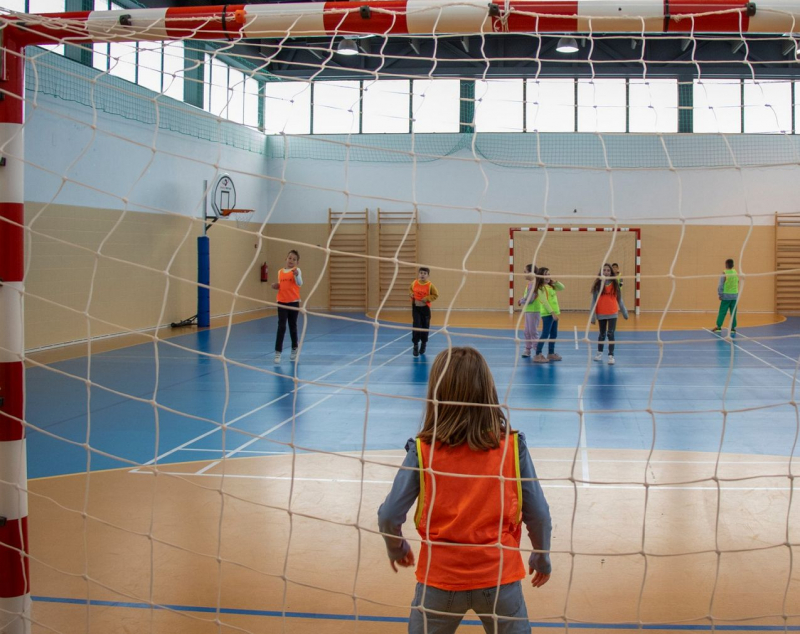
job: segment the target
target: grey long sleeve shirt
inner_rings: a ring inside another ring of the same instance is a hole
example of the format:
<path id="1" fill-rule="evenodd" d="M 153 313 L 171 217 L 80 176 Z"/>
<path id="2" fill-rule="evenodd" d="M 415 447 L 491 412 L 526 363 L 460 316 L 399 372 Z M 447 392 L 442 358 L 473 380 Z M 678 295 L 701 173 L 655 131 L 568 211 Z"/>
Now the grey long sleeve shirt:
<path id="1" fill-rule="evenodd" d="M 388 554 L 391 561 L 399 561 L 410 551 L 410 544 L 403 538 L 402 527 L 406 520 L 408 512 L 419 496 L 419 481 L 418 458 L 414 439 L 409 439 L 406 445 L 407 454 L 398 473 L 395 478 L 390 492 L 378 511 L 378 523 L 385 540 Z M 539 481 L 522 433 L 519 433 L 519 448 L 520 474 L 522 482 L 522 519 L 533 547 L 537 551 L 530 555 L 529 564 L 534 570 L 543 574 L 551 574 L 551 564 L 549 554 L 552 528 L 549 508 Z"/>

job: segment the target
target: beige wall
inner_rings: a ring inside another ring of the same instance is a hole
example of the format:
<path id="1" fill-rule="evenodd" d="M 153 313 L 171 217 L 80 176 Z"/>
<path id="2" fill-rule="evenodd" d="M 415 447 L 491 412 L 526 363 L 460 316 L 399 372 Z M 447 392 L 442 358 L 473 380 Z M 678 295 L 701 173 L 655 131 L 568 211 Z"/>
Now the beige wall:
<path id="1" fill-rule="evenodd" d="M 202 234 L 202 223 L 188 218 L 120 211 L 51 205 L 35 219 L 28 248 L 29 264 L 26 279 L 26 349 L 31 349 L 98 336 L 147 329 L 182 319 L 196 313 L 196 237 Z M 681 227 L 646 225 L 642 227 L 642 310 L 661 310 L 667 305 L 673 282 L 667 275 L 677 252 L 672 310 L 713 310 L 717 308 L 716 279 L 727 257 L 734 257 L 738 269 L 754 275 L 774 271 L 774 227 L 755 227 L 748 239 L 746 226 L 687 226 L 679 249 Z M 305 284 L 302 294 L 308 308 L 327 310 L 328 292 L 325 251 L 327 224 L 273 224 L 266 227 L 260 248 L 255 225 L 248 226 L 254 233 L 235 232 L 233 223 L 220 221 L 210 231 L 212 256 L 212 315 L 244 312 L 268 306 L 275 298 L 275 291 L 259 281 L 259 263 L 267 261 L 273 282 L 289 248 L 300 251 Z M 499 225 L 424 224 L 419 227 L 419 263 L 432 267 L 432 279 L 441 293 L 438 308 L 473 309 L 506 310 L 508 305 L 508 226 Z M 771 311 L 774 306 L 774 280 L 768 275 L 744 280 L 741 309 L 745 311 Z M 372 260 L 369 277 L 369 305 L 375 308 L 379 303 L 377 260 Z M 375 256 L 378 250 L 377 227 L 370 226 L 370 253 Z M 31 203 L 25 207 L 29 225 L 42 208 Z M 410 284 L 412 269 L 406 268 L 397 283 Z M 469 272 L 462 289 L 462 262 Z M 244 277 L 237 299 L 231 295 Z M 463 259 L 474 242 L 474 247 L 464 264 Z M 740 254 L 747 237 L 747 248 Z M 517 284 L 518 295 L 524 284 Z"/>

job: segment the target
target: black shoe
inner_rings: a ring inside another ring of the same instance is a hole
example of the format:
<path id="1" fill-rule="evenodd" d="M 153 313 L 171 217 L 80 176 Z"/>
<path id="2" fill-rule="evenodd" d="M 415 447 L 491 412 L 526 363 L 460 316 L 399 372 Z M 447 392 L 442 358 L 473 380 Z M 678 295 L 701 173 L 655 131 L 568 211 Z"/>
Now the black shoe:
<path id="1" fill-rule="evenodd" d="M 425 354 L 426 352 L 426 343 L 422 343 L 420 347 L 419 352 L 421 354 Z"/>
<path id="2" fill-rule="evenodd" d="M 413 347 L 413 355 L 414 357 L 418 357 L 420 353 L 419 350 L 418 345 L 415 343 Z"/>

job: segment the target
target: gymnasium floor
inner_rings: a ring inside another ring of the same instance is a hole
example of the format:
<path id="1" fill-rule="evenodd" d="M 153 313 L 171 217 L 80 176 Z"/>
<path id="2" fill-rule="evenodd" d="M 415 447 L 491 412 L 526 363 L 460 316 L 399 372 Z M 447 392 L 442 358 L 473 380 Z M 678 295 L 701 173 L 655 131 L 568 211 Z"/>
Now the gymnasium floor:
<path id="1" fill-rule="evenodd" d="M 535 365 L 519 357 L 511 329 L 453 327 L 433 334 L 427 356 L 414 360 L 404 324 L 309 315 L 298 365 L 272 363 L 276 319 L 272 316 L 205 331 L 30 367 L 27 371 L 28 454 L 34 631 L 83 632 L 404 632 L 415 581 L 411 571 L 391 572 L 376 525 L 376 512 L 403 457 L 403 445 L 418 429 L 430 362 L 449 343 L 479 347 L 492 368 L 500 396 L 511 408 L 511 425 L 525 433 L 554 518 L 553 579 L 542 590 L 525 589 L 533 628 L 625 631 L 643 626 L 655 631 L 800 631 L 800 567 L 791 565 L 800 541 L 800 512 L 790 495 L 797 472 L 798 411 L 794 405 L 800 319 L 742 327 L 732 341 L 697 327 L 658 333 L 620 321 L 615 367 L 590 361 L 594 351 L 565 320 L 557 348 L 565 359 L 559 364 Z M 463 629 L 481 631 L 473 614 Z"/>

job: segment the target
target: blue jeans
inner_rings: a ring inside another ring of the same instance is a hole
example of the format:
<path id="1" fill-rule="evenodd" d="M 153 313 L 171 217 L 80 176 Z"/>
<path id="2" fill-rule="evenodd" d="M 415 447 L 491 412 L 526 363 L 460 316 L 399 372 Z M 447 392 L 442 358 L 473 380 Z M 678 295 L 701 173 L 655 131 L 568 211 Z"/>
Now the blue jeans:
<path id="1" fill-rule="evenodd" d="M 503 585 L 473 590 L 457 591 L 448 591 L 417 583 L 409 623 L 409 634 L 449 634 L 455 632 L 467 611 L 471 609 L 477 613 L 487 634 L 530 634 L 531 630 L 520 581 Z"/>
<path id="2" fill-rule="evenodd" d="M 558 321 L 554 320 L 552 315 L 542 316 L 542 327 L 539 342 L 536 348 L 536 355 L 541 354 L 542 352 L 545 341 L 548 341 L 548 348 L 549 354 L 554 354 L 555 350 L 555 341 L 558 335 Z"/>

